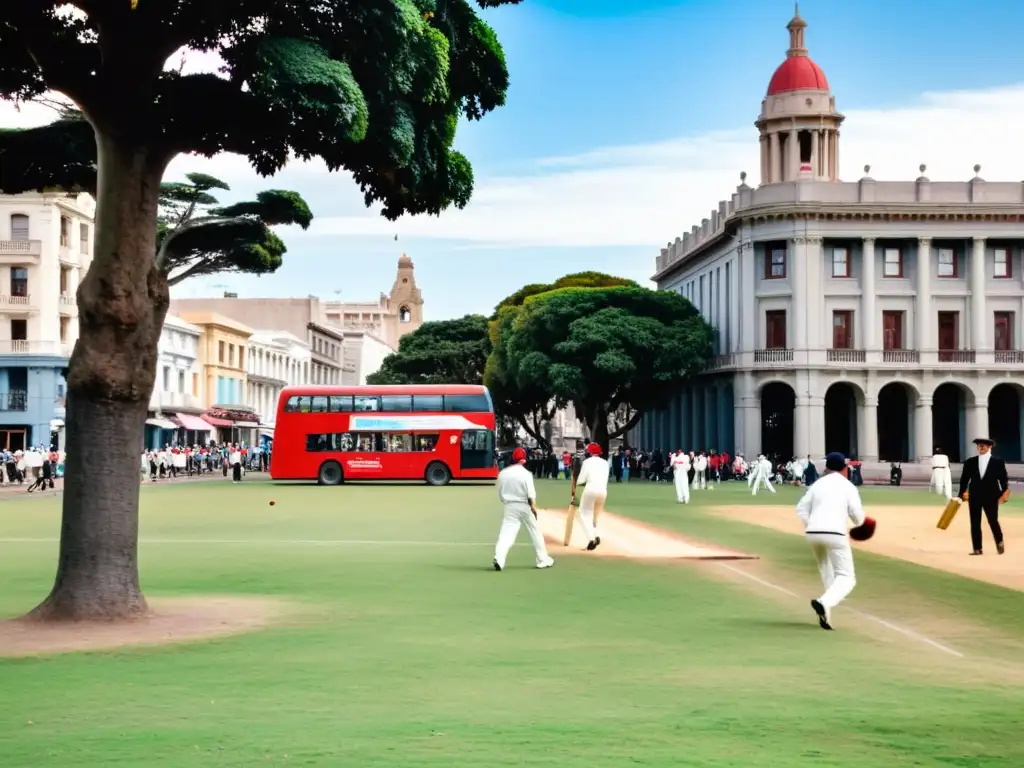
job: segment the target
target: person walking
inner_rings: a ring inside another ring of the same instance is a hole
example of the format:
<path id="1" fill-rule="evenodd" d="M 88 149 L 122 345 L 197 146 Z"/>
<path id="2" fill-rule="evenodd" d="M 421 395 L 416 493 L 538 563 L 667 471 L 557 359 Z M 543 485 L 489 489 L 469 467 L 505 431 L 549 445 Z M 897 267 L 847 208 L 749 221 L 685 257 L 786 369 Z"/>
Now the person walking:
<path id="1" fill-rule="evenodd" d="M 929 489 L 945 497 L 948 502 L 953 496 L 951 475 L 948 456 L 944 454 L 940 448 L 936 446 L 931 459 L 931 465 L 932 471 Z"/>
<path id="2" fill-rule="evenodd" d="M 771 461 L 763 455 L 759 455 L 751 469 L 751 478 L 749 482 L 752 484 L 752 495 L 756 495 L 761 484 L 772 493 L 776 492 L 770 481 L 772 469 Z"/>
<path id="3" fill-rule="evenodd" d="M 690 498 L 690 494 L 688 478 L 688 472 L 690 468 L 689 456 L 680 448 L 671 458 L 670 462 L 677 498 L 677 503 L 687 504 Z"/>
<path id="4" fill-rule="evenodd" d="M 708 461 L 706 454 L 702 451 L 695 457 L 693 467 L 695 471 L 694 486 L 695 489 L 706 489 Z"/>
<path id="5" fill-rule="evenodd" d="M 228 457 L 232 470 L 232 483 L 239 483 L 242 479 L 242 464 L 243 458 L 241 450 L 237 443 L 230 448 L 230 452 Z"/>
<path id="6" fill-rule="evenodd" d="M 990 438 L 978 438 L 973 441 L 979 454 L 964 461 L 959 484 L 958 497 L 969 505 L 972 546 L 971 555 L 978 556 L 983 555 L 983 540 L 981 522 L 983 513 L 987 520 L 1000 555 L 1005 553 L 1003 533 L 998 519 L 999 505 L 1009 500 L 1010 492 L 1006 466 L 1003 460 L 992 455 L 991 451 L 995 444 Z"/>
<path id="7" fill-rule="evenodd" d="M 609 462 L 602 457 L 603 451 L 597 443 L 590 443 L 586 448 L 587 457 L 582 463 L 579 473 L 573 479 L 571 492 L 572 496 L 571 505 L 575 507 L 577 518 L 588 540 L 587 551 L 593 551 L 601 542 L 597 527 L 597 518 L 606 501 L 610 471 Z M 580 505 L 576 507 L 576 488 L 578 484 L 585 486 Z"/>
<path id="8" fill-rule="evenodd" d="M 859 527 L 864 523 L 865 517 L 858 489 L 849 481 L 845 455 L 833 451 L 826 456 L 825 471 L 821 478 L 809 487 L 797 506 L 796 511 L 805 528 L 805 535 L 817 563 L 824 590 L 819 597 L 810 601 L 822 629 L 832 630 L 831 614 L 833 609 L 852 592 L 856 584 L 853 554 L 848 535 L 848 521 Z"/>
<path id="9" fill-rule="evenodd" d="M 521 526 L 525 526 L 535 552 L 536 567 L 540 569 L 551 567 L 555 562 L 547 553 L 545 542 L 537 524 L 536 493 L 533 474 L 526 469 L 527 453 L 523 448 L 517 447 L 512 454 L 510 465 L 501 470 L 497 478 L 498 496 L 503 506 L 503 517 L 496 545 L 492 564 L 495 571 L 502 571 L 505 567 L 507 555 L 518 535 Z"/>

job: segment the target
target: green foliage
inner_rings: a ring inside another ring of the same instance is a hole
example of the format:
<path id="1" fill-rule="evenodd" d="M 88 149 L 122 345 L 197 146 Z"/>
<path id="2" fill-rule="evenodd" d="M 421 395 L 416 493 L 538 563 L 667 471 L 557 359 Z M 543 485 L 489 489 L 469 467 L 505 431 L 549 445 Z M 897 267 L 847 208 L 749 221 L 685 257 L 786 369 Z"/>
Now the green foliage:
<path id="1" fill-rule="evenodd" d="M 277 172 L 292 158 L 322 158 L 331 169 L 348 169 L 361 187 L 367 204 L 379 202 L 390 220 L 405 214 L 438 214 L 450 206 L 464 207 L 472 194 L 473 174 L 468 160 L 452 148 L 459 118 L 477 119 L 503 104 L 509 81 L 504 55 L 493 31 L 466 0 L 239 0 L 229 3 L 189 0 L 173 2 L 76 2 L 82 14 L 68 15 L 61 0 L 4 3 L 0 12 L 0 98 L 22 103 L 52 90 L 70 98 L 83 110 L 42 129 L 0 131 L 0 186 L 7 194 L 53 186 L 92 191 L 97 150 L 87 142 L 93 131 L 149 151 L 155 169 L 183 151 L 212 156 L 221 152 L 242 153 L 263 176 Z M 181 48 L 218 53 L 225 63 L 219 75 L 163 69 L 168 57 Z M 520 0 L 476 0 L 480 8 L 516 3 Z"/>
<path id="2" fill-rule="evenodd" d="M 712 352 L 713 331 L 689 301 L 673 292 L 648 290 L 634 284 L 603 288 L 569 287 L 534 294 L 519 306 L 505 305 L 490 326 L 493 349 L 485 380 L 495 396 L 507 402 L 509 408 L 536 409 L 551 401 L 559 405 L 572 403 L 596 441 L 604 443 L 629 429 L 645 411 L 663 404 L 675 389 L 704 368 Z M 616 414 L 625 414 L 625 418 L 610 424 Z"/>
<path id="3" fill-rule="evenodd" d="M 619 286 L 626 286 L 639 287 L 636 282 L 628 279 L 593 271 L 588 271 L 566 275 L 551 284 L 529 284 L 499 302 L 492 319 L 496 319 L 497 315 L 503 307 L 517 307 L 523 305 L 528 298 L 555 290 L 572 287 L 589 288 L 601 288 Z"/>
<path id="4" fill-rule="evenodd" d="M 222 207 L 215 207 L 218 201 L 209 190 L 230 190 L 225 182 L 206 174 L 192 173 L 186 176 L 189 182 L 169 182 L 161 185 L 161 210 L 158 220 L 158 260 L 172 286 L 189 277 L 225 272 L 270 273 L 279 268 L 287 249 L 284 243 L 272 230 L 271 226 L 295 224 L 306 230 L 314 217 L 304 199 L 297 192 L 273 190 L 259 192 L 255 201 L 245 201 Z"/>
<path id="5" fill-rule="evenodd" d="M 484 369 L 491 347 L 487 331 L 487 319 L 480 315 L 468 315 L 454 320 L 428 322 L 400 339 L 398 351 L 384 359 L 381 369 L 367 378 L 369 384 L 479 384 L 483 382 Z"/>

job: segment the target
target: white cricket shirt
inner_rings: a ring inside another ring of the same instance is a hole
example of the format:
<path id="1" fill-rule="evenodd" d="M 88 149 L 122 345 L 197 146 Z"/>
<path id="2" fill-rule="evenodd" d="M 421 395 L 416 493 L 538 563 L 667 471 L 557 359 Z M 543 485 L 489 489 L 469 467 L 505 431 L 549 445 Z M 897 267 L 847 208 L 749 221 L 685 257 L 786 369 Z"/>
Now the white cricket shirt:
<path id="1" fill-rule="evenodd" d="M 576 484 L 586 486 L 586 491 L 607 493 L 610 470 L 608 461 L 601 457 L 592 455 L 585 459 L 582 463 L 580 472 Z"/>
<path id="2" fill-rule="evenodd" d="M 530 500 L 536 500 L 536 493 L 533 474 L 526 469 L 524 465 L 516 463 L 503 469 L 499 474 L 497 482 L 499 500 L 504 504 L 523 504 L 528 505 Z"/>
<path id="3" fill-rule="evenodd" d="M 855 526 L 862 525 L 865 517 L 858 490 L 848 479 L 838 472 L 832 472 L 824 475 L 808 488 L 804 496 L 797 505 L 797 514 L 804 523 L 806 533 L 828 533 L 846 535 L 850 521 Z"/>

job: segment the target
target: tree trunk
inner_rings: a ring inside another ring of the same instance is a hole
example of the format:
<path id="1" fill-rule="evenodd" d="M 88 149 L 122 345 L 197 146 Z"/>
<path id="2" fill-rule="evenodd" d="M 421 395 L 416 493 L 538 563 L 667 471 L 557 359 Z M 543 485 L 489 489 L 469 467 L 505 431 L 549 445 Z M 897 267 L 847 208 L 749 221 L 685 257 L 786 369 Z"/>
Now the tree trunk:
<path id="1" fill-rule="evenodd" d="M 600 446 L 605 457 L 609 456 L 610 445 L 610 440 L 608 426 L 608 409 L 598 406 L 583 412 L 591 414 L 590 422 L 588 425 L 591 435 L 591 440 Z"/>
<path id="2" fill-rule="evenodd" d="M 94 259 L 78 290 L 79 334 L 68 369 L 67 440 L 60 549 L 55 583 L 49 596 L 28 616 L 43 620 L 115 620 L 144 614 L 148 609 L 140 588 L 137 553 L 140 476 L 139 463 L 143 444 L 144 424 L 155 377 L 157 344 L 169 303 L 169 288 L 154 259 L 159 184 L 167 161 L 128 140 L 107 137 L 97 132 L 98 180 Z M 85 462 L 89 457 L 104 457 L 100 464 Z"/>

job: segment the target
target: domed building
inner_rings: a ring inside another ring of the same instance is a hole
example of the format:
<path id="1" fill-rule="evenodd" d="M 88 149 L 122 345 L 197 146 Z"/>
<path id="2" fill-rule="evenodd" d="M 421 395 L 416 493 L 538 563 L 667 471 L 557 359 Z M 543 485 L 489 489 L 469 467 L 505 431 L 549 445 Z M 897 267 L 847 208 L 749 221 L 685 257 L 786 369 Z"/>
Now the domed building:
<path id="1" fill-rule="evenodd" d="M 843 120 L 823 69 L 810 57 L 805 38 L 808 24 L 797 13 L 787 26 L 790 48 L 770 79 L 756 123 L 760 144 L 759 185 L 751 187 L 744 172 L 734 193 L 691 230 L 667 245 L 656 258 L 656 284 L 686 296 L 717 329 L 716 354 L 710 369 L 632 433 L 631 442 L 639 448 L 715 449 L 752 456 L 762 453 L 784 460 L 837 450 L 866 462 L 866 472 L 888 472 L 889 461 L 922 462 L 924 472 L 936 445 L 956 463 L 972 454 L 971 439 L 985 434 L 997 441 L 997 453 L 1010 462 L 1021 462 L 1024 353 L 1021 346 L 1024 305 L 1024 182 L 985 182 L 978 166 L 966 181 L 932 182 L 921 164 L 916 180 L 876 182 L 867 166 L 858 180 L 841 181 L 840 142 Z"/>

